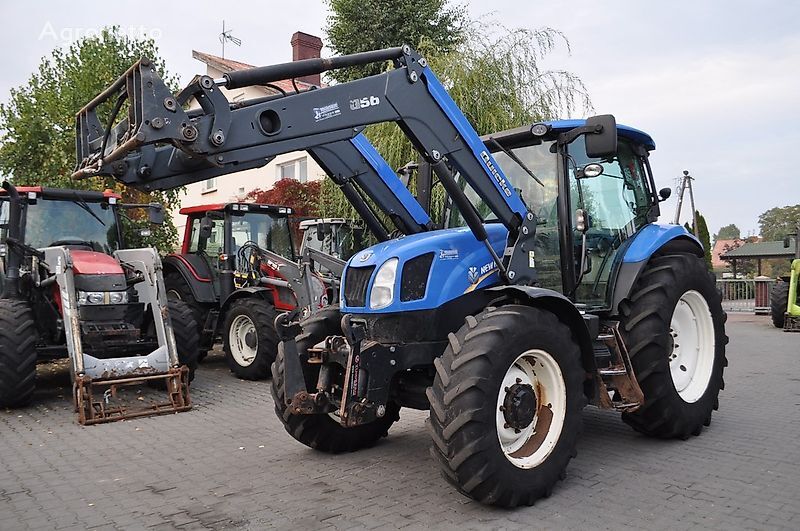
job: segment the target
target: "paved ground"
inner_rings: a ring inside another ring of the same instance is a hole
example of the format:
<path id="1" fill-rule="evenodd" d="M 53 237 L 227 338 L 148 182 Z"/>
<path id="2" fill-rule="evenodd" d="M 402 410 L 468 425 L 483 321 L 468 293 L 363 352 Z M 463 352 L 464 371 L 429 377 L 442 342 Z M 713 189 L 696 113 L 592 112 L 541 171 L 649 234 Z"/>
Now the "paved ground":
<path id="1" fill-rule="evenodd" d="M 405 410 L 386 440 L 373 449 L 341 457 L 318 454 L 294 442 L 283 430 L 273 412 L 268 383 L 239 381 L 230 376 L 221 357 L 212 356 L 199 372 L 192 392 L 196 407 L 190 413 L 83 428 L 75 424 L 69 401 L 67 372 L 42 366 L 43 381 L 37 394 L 37 405 L 24 410 L 0 412 L 0 529 L 104 528 L 215 529 L 399 527 L 472 528 L 726 528 L 800 528 L 800 337 L 771 328 L 766 318 L 733 314 L 729 320 L 729 361 L 721 409 L 701 436 L 684 442 L 651 440 L 633 433 L 616 415 L 589 408 L 584 412 L 585 432 L 566 479 L 549 498 L 532 507 L 508 511 L 484 507 L 457 494 L 441 478 L 427 450 L 429 439 L 424 427 L 425 413 Z"/>

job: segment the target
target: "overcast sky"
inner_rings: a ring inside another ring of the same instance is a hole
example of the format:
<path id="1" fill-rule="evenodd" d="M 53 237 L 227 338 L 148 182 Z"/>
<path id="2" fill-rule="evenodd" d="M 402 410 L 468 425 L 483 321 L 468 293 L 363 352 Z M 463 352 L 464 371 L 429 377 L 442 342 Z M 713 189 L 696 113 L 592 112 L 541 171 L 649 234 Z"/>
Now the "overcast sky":
<path id="1" fill-rule="evenodd" d="M 475 0 L 464 3 L 471 17 L 493 20 L 509 28 L 549 26 L 564 32 L 571 42 L 571 55 L 562 50 L 552 55 L 546 65 L 571 71 L 584 80 L 597 113 L 614 113 L 618 121 L 648 131 L 658 146 L 651 159 L 658 187 L 675 187 L 684 168 L 696 177 L 695 194 L 698 208 L 705 214 L 712 232 L 729 223 L 736 223 L 745 234 L 758 232 L 757 215 L 772 207 L 800 203 L 800 171 L 792 152 L 800 147 L 800 29 L 800 2 L 784 0 L 738 1 L 679 0 L 668 2 L 573 0 L 567 3 L 523 0 Z M 239 48 L 228 45 L 226 56 L 253 64 L 267 64 L 291 60 L 290 35 L 297 30 L 322 36 L 327 14 L 323 0 L 212 2 L 201 0 L 189 3 L 140 0 L 136 2 L 3 2 L 0 12 L 4 27 L 0 35 L 0 49 L 4 50 L 0 75 L 0 102 L 8 101 L 10 88 L 21 85 L 36 68 L 42 56 L 73 38 L 108 25 L 118 25 L 130 34 L 154 36 L 170 71 L 187 81 L 205 68 L 190 57 L 192 48 L 219 55 L 222 18 L 244 44 Z M 675 198 L 662 205 L 662 222 L 674 216 Z"/>

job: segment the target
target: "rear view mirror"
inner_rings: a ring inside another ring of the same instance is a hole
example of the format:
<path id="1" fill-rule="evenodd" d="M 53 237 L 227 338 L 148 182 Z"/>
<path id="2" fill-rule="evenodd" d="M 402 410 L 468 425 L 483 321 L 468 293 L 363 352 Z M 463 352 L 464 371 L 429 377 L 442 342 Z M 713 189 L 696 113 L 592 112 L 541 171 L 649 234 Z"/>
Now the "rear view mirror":
<path id="1" fill-rule="evenodd" d="M 208 216 L 204 216 L 200 221 L 199 232 L 199 237 L 201 240 L 205 240 L 209 239 L 212 233 L 214 224 L 212 219 Z"/>
<path id="2" fill-rule="evenodd" d="M 150 203 L 148 210 L 148 217 L 149 223 L 157 225 L 162 225 L 165 220 L 164 210 L 162 205 L 157 203 Z"/>
<path id="3" fill-rule="evenodd" d="M 671 188 L 663 188 L 659 190 L 659 197 L 660 201 L 664 201 L 668 199 L 671 195 Z"/>
<path id="4" fill-rule="evenodd" d="M 598 159 L 608 158 L 614 156 L 617 150 L 617 134 L 616 121 L 613 115 L 600 115 L 591 117 L 586 120 L 586 127 L 595 127 L 595 132 L 590 132 L 585 135 L 585 139 L 586 153 L 589 158 Z"/>

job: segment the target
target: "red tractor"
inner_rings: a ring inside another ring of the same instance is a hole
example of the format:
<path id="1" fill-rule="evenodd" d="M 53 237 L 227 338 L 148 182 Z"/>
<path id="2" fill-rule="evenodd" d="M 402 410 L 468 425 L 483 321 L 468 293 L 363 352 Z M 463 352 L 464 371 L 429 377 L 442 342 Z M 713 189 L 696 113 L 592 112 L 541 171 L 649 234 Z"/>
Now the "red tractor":
<path id="1" fill-rule="evenodd" d="M 247 203 L 227 203 L 183 208 L 180 213 L 187 216 L 181 252 L 168 255 L 164 260 L 165 280 L 169 298 L 182 300 L 192 308 L 200 331 L 201 356 L 211 349 L 218 338 L 222 338 L 228 364 L 234 374 L 243 379 L 253 380 L 266 378 L 277 353 L 278 338 L 273 324 L 278 313 L 294 310 L 315 308 L 327 304 L 328 297 L 325 284 L 318 275 L 306 272 L 297 261 L 288 218 L 293 212 L 290 207 Z"/>
<path id="2" fill-rule="evenodd" d="M 69 357 L 75 404 L 82 425 L 152 414 L 189 410 L 190 406 L 188 386 L 196 366 L 199 352 L 195 331 L 197 326 L 190 308 L 178 301 L 167 301 L 158 253 L 153 248 L 127 249 L 124 242 L 123 209 L 148 208 L 151 223 L 164 221 L 160 205 L 123 205 L 115 193 L 31 187 L 16 187 L 5 181 L 0 192 L 0 389 L 0 407 L 22 407 L 31 401 L 34 393 L 37 361 Z M 167 390 L 167 402 L 124 404 L 111 403 L 119 387 L 142 383 L 152 383 Z"/>

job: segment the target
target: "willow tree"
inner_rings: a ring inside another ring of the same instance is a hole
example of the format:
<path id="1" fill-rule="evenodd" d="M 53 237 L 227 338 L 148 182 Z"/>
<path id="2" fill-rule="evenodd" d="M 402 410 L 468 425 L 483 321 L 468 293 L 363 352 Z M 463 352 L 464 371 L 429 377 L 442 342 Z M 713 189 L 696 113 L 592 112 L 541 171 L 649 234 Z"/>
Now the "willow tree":
<path id="1" fill-rule="evenodd" d="M 569 52 L 569 42 L 563 33 L 551 28 L 505 30 L 496 35 L 485 35 L 476 26 L 456 48 L 442 53 L 429 39 L 418 43 L 417 48 L 428 60 L 433 70 L 479 134 L 486 134 L 540 121 L 590 112 L 592 108 L 586 88 L 578 76 L 566 70 L 542 68 L 543 59 L 563 46 Z M 396 169 L 419 156 L 407 139 L 394 123 L 386 123 L 368 127 L 365 134 L 385 159 Z M 358 217 L 355 212 L 331 182 L 323 184 L 321 211 L 325 216 Z M 432 211 L 435 219 L 440 212 L 444 201 L 441 187 L 437 187 L 433 199 Z"/>
<path id="2" fill-rule="evenodd" d="M 160 201 L 169 209 L 178 205 L 178 191 L 146 195 L 118 184 L 112 179 L 71 180 L 71 174 L 76 164 L 75 145 L 75 115 L 80 109 L 121 75 L 143 55 L 153 60 L 160 74 L 173 89 L 177 88 L 177 78 L 167 75 L 154 41 L 148 38 L 132 38 L 123 34 L 116 26 L 75 42 L 67 48 L 57 48 L 41 60 L 37 69 L 23 86 L 12 89 L 9 100 L 0 106 L 0 172 L 10 176 L 17 185 L 38 185 L 54 187 L 103 190 L 115 189 L 131 202 Z M 137 237 L 140 221 L 126 225 L 126 231 L 136 244 L 146 243 L 155 245 L 162 250 L 168 250 L 176 243 L 174 227 L 170 216 L 166 216 L 164 230 L 154 231 L 153 238 L 144 243 Z M 97 112 L 102 123 L 106 122 L 113 101 Z"/>

